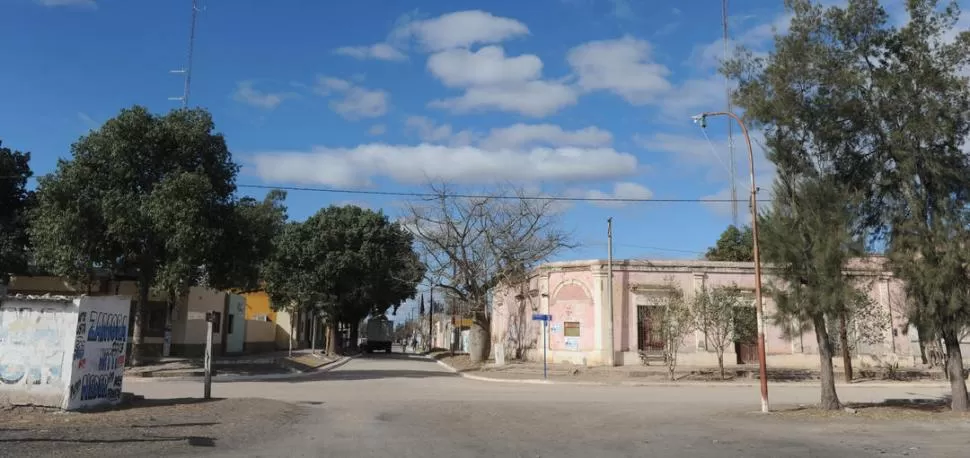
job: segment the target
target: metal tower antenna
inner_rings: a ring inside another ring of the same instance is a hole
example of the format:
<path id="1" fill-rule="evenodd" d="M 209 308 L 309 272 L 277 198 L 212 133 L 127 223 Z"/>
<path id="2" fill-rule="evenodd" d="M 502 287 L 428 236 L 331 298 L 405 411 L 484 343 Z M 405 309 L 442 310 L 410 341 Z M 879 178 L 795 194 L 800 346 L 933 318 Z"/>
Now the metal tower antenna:
<path id="1" fill-rule="evenodd" d="M 198 0 L 192 0 L 192 7 L 190 33 L 188 47 L 187 62 L 184 68 L 177 70 L 172 70 L 171 73 L 184 74 L 184 84 L 183 95 L 179 97 L 169 97 L 169 100 L 182 101 L 182 108 L 187 108 L 189 102 L 191 79 L 193 59 L 195 34 L 197 19 L 197 15 L 200 10 L 198 6 Z"/>
<path id="2" fill-rule="evenodd" d="M 732 204 L 732 224 L 737 227 L 739 223 L 736 170 L 736 163 L 734 150 L 733 131 L 733 123 L 727 123 L 728 133 L 728 143 L 730 163 L 730 184 Z M 726 60 L 729 56 L 728 10 L 728 0 L 722 0 L 722 24 L 723 34 L 724 56 Z M 726 76 L 725 81 L 726 101 L 727 103 L 726 112 L 733 112 L 733 108 L 731 100 L 731 92 L 730 81 Z"/>

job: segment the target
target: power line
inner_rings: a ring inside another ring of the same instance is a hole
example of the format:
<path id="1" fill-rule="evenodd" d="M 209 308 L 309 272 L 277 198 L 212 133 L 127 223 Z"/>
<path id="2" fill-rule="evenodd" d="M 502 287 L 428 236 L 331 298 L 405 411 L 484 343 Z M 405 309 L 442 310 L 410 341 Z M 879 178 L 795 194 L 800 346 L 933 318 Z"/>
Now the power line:
<path id="1" fill-rule="evenodd" d="M 264 189 L 268 190 L 277 189 L 289 191 L 315 192 L 343 194 L 408 197 L 413 197 L 433 199 L 442 197 L 455 198 L 518 200 L 552 201 L 593 202 L 636 203 L 731 203 L 733 199 L 688 199 L 654 198 L 649 199 L 635 198 L 602 198 L 555 196 L 530 196 L 508 195 L 462 194 L 448 194 L 442 195 L 434 193 L 411 192 L 377 191 L 325 188 L 300 187 L 292 186 L 278 186 L 247 184 L 239 184 L 238 188 Z"/>
<path id="2" fill-rule="evenodd" d="M 726 203 L 748 201 L 742 200 L 703 198 L 652 198 L 648 199 L 638 198 L 601 198 L 558 196 L 535 196 L 468 194 L 459 193 L 442 195 L 434 193 L 387 191 L 354 190 L 350 189 L 301 187 L 295 186 L 279 186 L 248 184 L 237 184 L 238 188 L 262 189 L 269 190 L 277 189 L 286 191 L 309 192 L 316 192 L 338 194 L 367 195 L 397 197 L 437 198 L 443 197 L 456 198 L 510 200 L 555 201 L 578 202 L 602 202 L 625 203 Z M 0 176 L 0 180 L 7 179 L 19 179 L 24 178 L 19 176 Z M 27 180 L 36 180 L 37 176 L 26 177 Z"/>

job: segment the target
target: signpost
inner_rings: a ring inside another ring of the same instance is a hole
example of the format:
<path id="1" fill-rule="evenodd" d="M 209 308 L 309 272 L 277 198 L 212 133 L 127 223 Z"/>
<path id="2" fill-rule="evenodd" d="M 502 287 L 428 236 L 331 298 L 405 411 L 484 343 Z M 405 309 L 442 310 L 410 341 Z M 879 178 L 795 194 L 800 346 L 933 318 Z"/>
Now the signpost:
<path id="1" fill-rule="evenodd" d="M 533 314 L 532 319 L 535 321 L 543 321 L 543 379 L 546 380 L 547 378 L 547 330 L 549 321 L 551 321 L 551 315 L 547 314 Z"/>

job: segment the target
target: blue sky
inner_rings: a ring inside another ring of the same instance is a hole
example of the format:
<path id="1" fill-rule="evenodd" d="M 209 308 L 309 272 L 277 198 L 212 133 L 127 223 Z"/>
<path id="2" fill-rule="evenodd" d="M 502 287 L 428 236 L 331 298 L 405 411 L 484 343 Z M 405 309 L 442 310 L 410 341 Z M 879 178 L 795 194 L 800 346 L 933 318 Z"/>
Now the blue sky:
<path id="1" fill-rule="evenodd" d="M 729 198 L 729 162 L 724 121 L 709 122 L 710 144 L 689 116 L 725 107 L 725 84 L 715 71 L 722 52 L 720 2 L 605 0 L 377 1 L 315 1 L 201 0 L 190 105 L 209 108 L 243 170 L 238 183 L 394 191 L 421 191 L 428 177 L 444 179 L 473 191 L 512 181 L 536 192 L 568 196 L 676 199 Z M 49 173 L 59 158 L 70 157 L 70 143 L 129 105 L 141 104 L 161 113 L 179 105 L 167 99 L 182 94 L 182 79 L 168 72 L 185 65 L 191 1 L 107 0 L 3 0 L 0 4 L 0 63 L 0 136 L 5 146 L 32 152 L 35 173 Z M 730 204 L 645 202 L 625 205 L 573 203 L 565 211 L 562 222 L 582 246 L 561 254 L 560 259 L 605 258 L 606 218 L 614 217 L 615 258 L 697 258 L 731 221 Z M 770 48 L 773 27 L 786 26 L 780 0 L 731 1 L 731 40 L 761 52 Z M 300 220 L 329 204 L 357 203 L 398 215 L 405 199 L 316 192 L 290 192 L 290 217 Z M 744 199 L 748 190 L 747 162 L 737 136 L 738 193 Z M 771 167 L 757 150 L 758 186 L 770 189 Z M 262 190 L 241 187 L 242 192 L 259 196 Z M 747 203 L 740 204 L 741 220 L 747 219 Z"/>

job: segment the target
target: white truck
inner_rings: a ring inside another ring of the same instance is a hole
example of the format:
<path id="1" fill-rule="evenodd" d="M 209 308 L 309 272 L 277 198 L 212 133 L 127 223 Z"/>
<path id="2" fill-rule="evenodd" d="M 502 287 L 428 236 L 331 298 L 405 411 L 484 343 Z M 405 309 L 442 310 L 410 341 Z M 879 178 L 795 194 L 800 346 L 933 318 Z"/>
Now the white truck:
<path id="1" fill-rule="evenodd" d="M 394 326 L 393 322 L 382 316 L 369 319 L 366 326 L 365 342 L 363 344 L 363 350 L 369 354 L 376 350 L 383 350 L 388 353 L 392 352 L 392 347 Z"/>

